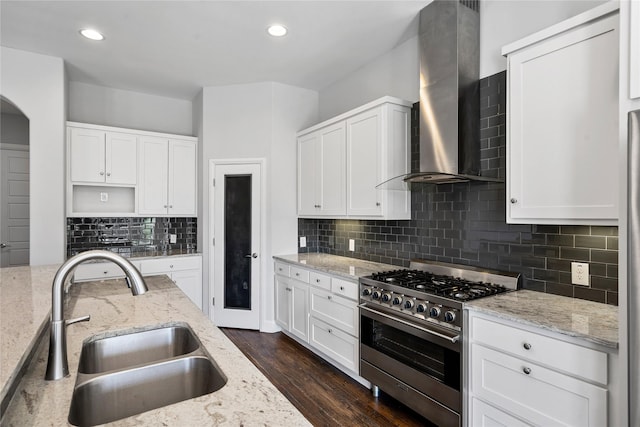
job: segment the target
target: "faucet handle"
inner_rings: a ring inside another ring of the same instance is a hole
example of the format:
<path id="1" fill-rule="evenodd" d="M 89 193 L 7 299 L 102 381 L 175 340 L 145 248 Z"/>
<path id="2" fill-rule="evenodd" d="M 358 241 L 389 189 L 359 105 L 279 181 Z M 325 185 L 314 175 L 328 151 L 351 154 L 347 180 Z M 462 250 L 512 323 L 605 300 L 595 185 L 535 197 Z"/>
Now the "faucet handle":
<path id="1" fill-rule="evenodd" d="M 72 324 L 85 321 L 89 321 L 91 316 L 90 315 L 86 315 L 86 316 L 79 317 L 74 319 L 66 320 L 65 321 L 65 326 L 68 326 Z"/>

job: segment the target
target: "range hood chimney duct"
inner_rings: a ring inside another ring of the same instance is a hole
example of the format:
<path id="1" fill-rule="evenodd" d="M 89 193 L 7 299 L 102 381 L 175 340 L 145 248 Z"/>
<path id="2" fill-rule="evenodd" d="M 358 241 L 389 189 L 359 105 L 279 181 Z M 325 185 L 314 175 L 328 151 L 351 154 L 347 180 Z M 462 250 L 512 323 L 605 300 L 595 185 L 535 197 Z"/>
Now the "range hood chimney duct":
<path id="1" fill-rule="evenodd" d="M 441 183 L 462 182 L 472 180 L 495 181 L 499 179 L 480 176 L 479 51 L 479 0 L 435 0 L 420 11 L 419 24 L 420 67 L 420 170 L 405 177 L 404 181 Z"/>

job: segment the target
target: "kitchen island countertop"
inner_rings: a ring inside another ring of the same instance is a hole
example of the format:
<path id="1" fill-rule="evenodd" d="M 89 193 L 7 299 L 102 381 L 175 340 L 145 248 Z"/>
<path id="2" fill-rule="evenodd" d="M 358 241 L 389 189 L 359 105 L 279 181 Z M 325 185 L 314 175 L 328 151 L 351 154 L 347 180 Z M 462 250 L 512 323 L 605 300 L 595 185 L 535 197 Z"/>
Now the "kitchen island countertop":
<path id="1" fill-rule="evenodd" d="M 610 305 L 574 298 L 527 290 L 518 290 L 472 301 L 466 303 L 465 308 L 488 314 L 518 323 L 585 340 L 612 350 L 618 348 L 618 307 Z"/>
<path id="2" fill-rule="evenodd" d="M 89 314 L 92 320 L 68 326 L 67 339 L 70 375 L 58 381 L 44 381 L 47 358 L 48 340 L 42 340 L 31 364 L 19 385 L 3 419 L 3 426 L 44 425 L 67 425 L 67 418 L 83 340 L 101 332 L 124 330 L 176 321 L 184 321 L 190 325 L 204 346 L 228 378 L 227 384 L 216 392 L 139 414 L 111 423 L 119 426 L 160 425 L 171 426 L 194 425 L 259 425 L 266 426 L 289 425 L 293 426 L 310 425 L 302 415 L 231 342 L 182 292 L 167 276 L 145 277 L 150 292 L 133 298 L 123 279 L 79 283 L 71 286 L 65 312 L 67 319 Z M 42 302 L 48 312 L 50 304 L 50 284 Z M 20 309 L 14 307 L 15 316 L 20 316 Z"/>

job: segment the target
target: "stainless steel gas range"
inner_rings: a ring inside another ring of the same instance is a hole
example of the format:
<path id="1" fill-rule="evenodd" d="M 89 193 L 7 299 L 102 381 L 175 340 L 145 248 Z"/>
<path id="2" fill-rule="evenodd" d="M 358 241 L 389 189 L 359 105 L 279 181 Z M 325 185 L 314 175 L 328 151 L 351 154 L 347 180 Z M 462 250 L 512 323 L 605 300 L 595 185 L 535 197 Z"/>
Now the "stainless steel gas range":
<path id="1" fill-rule="evenodd" d="M 518 289 L 521 281 L 520 274 L 480 269 L 474 267 L 423 260 L 412 260 L 409 269 L 382 272 L 360 278 L 360 375 L 371 382 L 374 395 L 381 389 L 436 424 L 442 426 L 461 426 L 461 374 L 463 365 L 461 346 L 463 331 L 463 305 L 467 301 Z"/>

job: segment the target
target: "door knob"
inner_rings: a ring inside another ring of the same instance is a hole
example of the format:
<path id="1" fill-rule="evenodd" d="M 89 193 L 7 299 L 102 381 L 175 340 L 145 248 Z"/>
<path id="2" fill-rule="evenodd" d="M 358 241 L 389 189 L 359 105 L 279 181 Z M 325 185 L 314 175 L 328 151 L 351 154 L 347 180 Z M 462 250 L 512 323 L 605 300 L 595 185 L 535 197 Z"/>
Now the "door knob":
<path id="1" fill-rule="evenodd" d="M 257 258 L 258 256 L 258 254 L 256 253 L 251 253 L 253 254 L 249 254 L 245 255 L 245 258 Z"/>
<path id="2" fill-rule="evenodd" d="M 9 245 L 5 243 L 0 243 L 0 249 L 2 249 L 8 247 Z"/>

